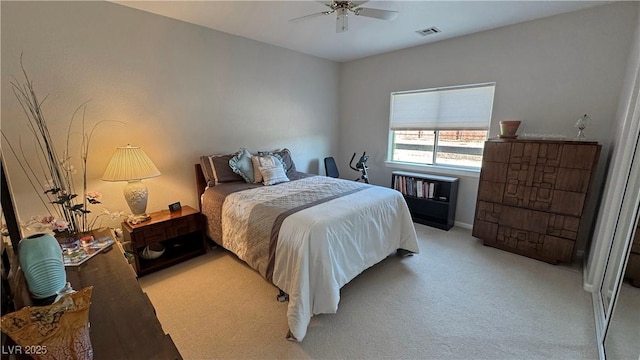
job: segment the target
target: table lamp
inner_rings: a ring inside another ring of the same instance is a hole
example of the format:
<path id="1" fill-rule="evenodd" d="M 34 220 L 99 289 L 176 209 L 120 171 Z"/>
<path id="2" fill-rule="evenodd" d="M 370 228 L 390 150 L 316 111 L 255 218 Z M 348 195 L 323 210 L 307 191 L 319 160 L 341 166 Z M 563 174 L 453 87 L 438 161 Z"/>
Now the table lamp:
<path id="1" fill-rule="evenodd" d="M 128 183 L 124 190 L 124 196 L 131 211 L 133 216 L 129 221 L 133 223 L 139 223 L 150 219 L 150 216 L 146 214 L 146 210 L 148 195 L 148 189 L 140 180 L 159 176 L 161 173 L 142 149 L 138 147 L 128 145 L 124 147 L 117 148 L 108 165 L 102 178 L 105 181 L 127 181 Z"/>

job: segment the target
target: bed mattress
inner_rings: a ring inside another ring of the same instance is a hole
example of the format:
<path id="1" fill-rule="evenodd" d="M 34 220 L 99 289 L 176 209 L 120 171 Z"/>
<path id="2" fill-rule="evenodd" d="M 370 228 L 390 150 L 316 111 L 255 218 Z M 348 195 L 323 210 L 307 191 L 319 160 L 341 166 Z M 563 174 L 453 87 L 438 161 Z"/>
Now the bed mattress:
<path id="1" fill-rule="evenodd" d="M 272 186 L 232 185 L 208 189 L 203 196 L 203 213 L 208 217 L 208 235 L 215 241 L 235 254 L 264 277 L 289 295 L 288 320 L 291 338 L 300 341 L 305 337 L 311 317 L 316 314 L 337 312 L 340 296 L 340 288 L 362 272 L 400 249 L 415 253 L 419 251 L 414 226 L 404 198 L 398 191 L 378 186 L 320 176 L 312 176 Z"/>

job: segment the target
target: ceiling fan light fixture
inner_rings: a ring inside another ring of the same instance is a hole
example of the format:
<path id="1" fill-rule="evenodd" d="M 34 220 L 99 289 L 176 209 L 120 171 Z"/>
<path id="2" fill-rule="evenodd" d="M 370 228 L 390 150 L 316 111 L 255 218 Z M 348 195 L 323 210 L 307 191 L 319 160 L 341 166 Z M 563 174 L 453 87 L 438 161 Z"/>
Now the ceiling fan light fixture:
<path id="1" fill-rule="evenodd" d="M 398 11 L 377 9 L 364 7 L 359 7 L 370 0 L 344 0 L 322 1 L 316 1 L 328 7 L 330 10 L 326 11 L 290 19 L 289 22 L 296 22 L 300 20 L 307 19 L 322 15 L 328 15 L 335 12 L 337 16 L 336 21 L 336 32 L 339 33 L 344 32 L 348 30 L 348 16 L 350 12 L 357 16 L 360 16 L 390 21 L 395 19 L 398 15 Z"/>

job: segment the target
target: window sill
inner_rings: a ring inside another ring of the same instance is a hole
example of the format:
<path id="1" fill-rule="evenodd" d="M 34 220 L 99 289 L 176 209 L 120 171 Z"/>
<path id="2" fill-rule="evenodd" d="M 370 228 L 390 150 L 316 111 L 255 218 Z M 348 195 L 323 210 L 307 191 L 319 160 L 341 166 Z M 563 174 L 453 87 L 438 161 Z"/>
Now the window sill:
<path id="1" fill-rule="evenodd" d="M 385 166 L 390 168 L 394 168 L 402 170 L 425 172 L 442 175 L 455 176 L 462 176 L 475 178 L 479 178 L 480 173 L 480 169 L 466 169 L 462 168 L 450 167 L 438 165 L 421 165 L 413 163 L 400 162 L 396 161 L 385 161 Z"/>

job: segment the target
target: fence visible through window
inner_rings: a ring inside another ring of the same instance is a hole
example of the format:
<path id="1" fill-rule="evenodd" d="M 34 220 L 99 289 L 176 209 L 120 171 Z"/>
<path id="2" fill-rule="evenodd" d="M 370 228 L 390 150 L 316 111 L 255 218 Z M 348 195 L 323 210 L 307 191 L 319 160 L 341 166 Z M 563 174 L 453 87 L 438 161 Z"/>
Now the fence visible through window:
<path id="1" fill-rule="evenodd" d="M 487 130 L 440 130 L 436 131 L 420 130 L 394 131 L 394 142 L 392 160 L 404 162 L 479 168 L 481 164 L 484 142 L 487 137 Z"/>

